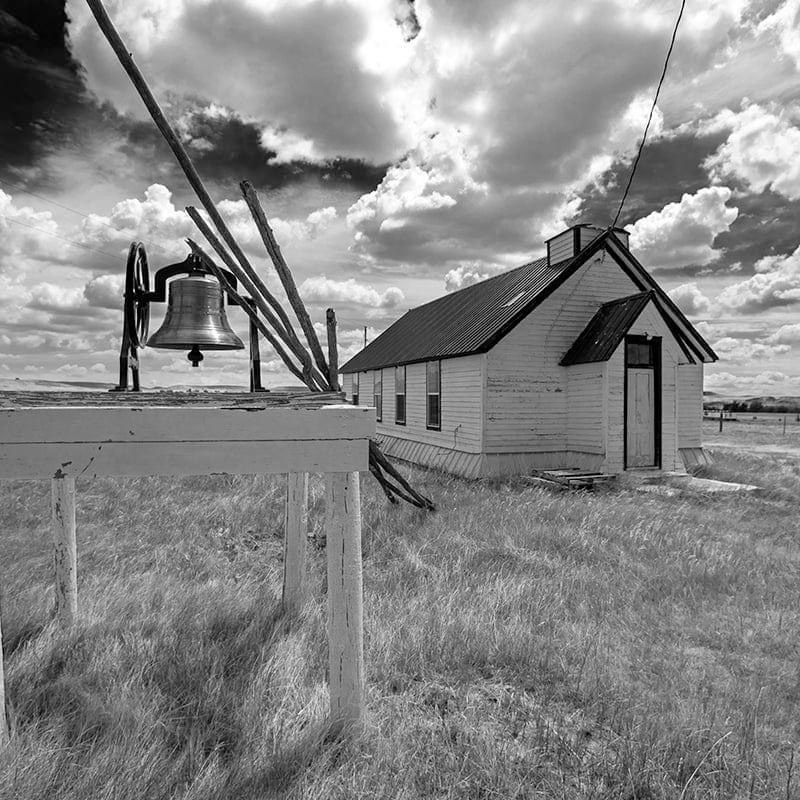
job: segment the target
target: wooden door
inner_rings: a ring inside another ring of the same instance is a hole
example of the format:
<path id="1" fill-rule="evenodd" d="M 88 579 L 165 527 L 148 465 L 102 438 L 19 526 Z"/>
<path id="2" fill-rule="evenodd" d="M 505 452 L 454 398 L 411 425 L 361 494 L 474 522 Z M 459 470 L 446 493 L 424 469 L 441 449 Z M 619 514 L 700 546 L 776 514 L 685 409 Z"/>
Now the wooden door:
<path id="1" fill-rule="evenodd" d="M 644 467 L 656 465 L 656 454 L 655 371 L 651 368 L 639 368 L 633 367 L 627 369 L 627 416 L 626 467 Z"/>

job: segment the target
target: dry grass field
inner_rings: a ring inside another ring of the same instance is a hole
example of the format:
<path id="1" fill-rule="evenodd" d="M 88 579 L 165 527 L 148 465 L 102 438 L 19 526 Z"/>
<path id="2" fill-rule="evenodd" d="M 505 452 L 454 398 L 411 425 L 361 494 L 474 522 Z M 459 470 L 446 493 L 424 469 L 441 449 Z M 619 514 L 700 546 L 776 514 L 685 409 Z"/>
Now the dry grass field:
<path id="1" fill-rule="evenodd" d="M 0 485 L 2 604 L 12 746 L 0 755 L 0 799 L 318 798 L 760 798 L 774 800 L 800 797 L 800 524 L 800 456 L 765 449 L 779 434 L 739 422 L 715 440 L 716 423 L 706 423 L 706 436 L 718 462 L 702 474 L 761 485 L 756 493 L 658 495 L 624 483 L 607 491 L 555 493 L 517 483 L 464 482 L 416 470 L 413 479 L 439 503 L 440 511 L 427 517 L 408 507 L 389 509 L 371 478 L 364 477 L 365 612 L 369 718 L 363 735 L 340 742 L 326 740 L 324 551 L 309 543 L 314 601 L 295 619 L 279 615 L 283 482 L 263 477 L 78 481 L 80 624 L 65 634 L 52 624 L 48 483 Z M 313 528 L 319 531 L 321 485 L 313 482 Z"/>

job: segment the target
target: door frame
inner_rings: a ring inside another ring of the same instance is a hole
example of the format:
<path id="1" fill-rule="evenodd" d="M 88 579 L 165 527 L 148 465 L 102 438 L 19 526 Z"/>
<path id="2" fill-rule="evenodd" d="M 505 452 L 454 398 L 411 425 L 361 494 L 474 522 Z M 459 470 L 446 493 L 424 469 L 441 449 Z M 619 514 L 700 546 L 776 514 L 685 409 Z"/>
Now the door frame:
<path id="1" fill-rule="evenodd" d="M 624 377 L 623 388 L 623 470 L 629 469 L 627 460 L 628 456 L 627 447 L 628 425 L 628 370 L 627 343 L 647 344 L 651 348 L 654 390 L 654 468 L 662 469 L 662 338 L 639 335 L 625 335 L 623 342 Z M 630 368 L 646 369 L 649 367 L 632 364 Z"/>

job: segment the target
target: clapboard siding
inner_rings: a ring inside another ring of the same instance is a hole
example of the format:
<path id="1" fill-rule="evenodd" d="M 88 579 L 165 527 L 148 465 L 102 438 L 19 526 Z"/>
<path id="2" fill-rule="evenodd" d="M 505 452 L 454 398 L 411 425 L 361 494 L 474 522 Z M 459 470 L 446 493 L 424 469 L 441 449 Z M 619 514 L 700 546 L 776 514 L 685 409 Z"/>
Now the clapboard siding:
<path id="1" fill-rule="evenodd" d="M 702 410 L 703 364 L 680 364 L 677 369 L 678 391 L 678 448 L 695 448 L 702 447 Z"/>
<path id="2" fill-rule="evenodd" d="M 638 292 L 638 288 L 609 256 L 600 254 L 579 270 L 493 348 L 487 355 L 487 388 L 484 444 L 486 452 L 547 452 L 567 449 L 567 391 L 568 387 L 567 368 L 558 365 L 561 359 L 602 303 Z"/>
<path id="3" fill-rule="evenodd" d="M 481 451 L 483 394 L 482 365 L 484 355 L 474 355 L 461 358 L 442 360 L 441 365 L 441 430 L 429 430 L 426 426 L 426 363 L 406 365 L 406 425 L 395 424 L 394 403 L 394 369 L 383 369 L 383 410 L 382 421 L 377 423 L 378 433 L 398 438 L 428 443 L 457 451 L 476 453 Z M 372 404 L 372 394 L 361 402 Z M 373 377 L 370 373 L 368 380 L 371 391 Z"/>
<path id="4" fill-rule="evenodd" d="M 548 249 L 549 263 L 553 265 L 557 264 L 571 258 L 575 255 L 575 246 L 574 231 L 569 229 L 552 240 L 548 243 Z"/>
<path id="5" fill-rule="evenodd" d="M 605 450 L 603 431 L 603 384 L 605 364 L 601 362 L 575 365 L 567 368 L 568 381 L 567 400 L 568 404 L 567 423 L 567 448 L 572 451 L 597 454 L 603 454 Z"/>

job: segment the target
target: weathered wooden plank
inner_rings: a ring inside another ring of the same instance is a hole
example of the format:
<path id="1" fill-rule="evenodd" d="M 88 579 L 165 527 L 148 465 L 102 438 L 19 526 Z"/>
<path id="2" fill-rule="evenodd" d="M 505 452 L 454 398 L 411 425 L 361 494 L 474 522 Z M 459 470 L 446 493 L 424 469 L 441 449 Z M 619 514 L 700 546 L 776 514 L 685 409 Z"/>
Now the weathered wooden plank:
<path id="1" fill-rule="evenodd" d="M 79 443 L 41 444 L 30 443 L 0 444 L 0 480 L 62 477 L 133 476 L 175 476 L 215 474 L 251 474 L 301 472 L 328 472 L 342 469 L 363 471 L 368 469 L 368 438 L 363 439 L 312 441 L 234 441 L 106 443 Z"/>
<path id="2" fill-rule="evenodd" d="M 45 407 L 31 408 L 0 409 L 0 444 L 61 442 L 110 443 L 230 441 L 254 442 L 312 440 L 329 440 L 367 438 L 374 429 L 374 413 L 367 408 L 355 408 L 349 406 L 329 406 L 314 410 L 275 408 L 256 409 L 199 407 L 195 408 L 152 407 L 142 408 L 118 407 L 49 408 Z"/>
<path id="3" fill-rule="evenodd" d="M 359 476 L 357 472 L 337 472 L 326 476 L 326 512 L 325 523 L 327 562 L 330 715 L 332 727 L 336 730 L 361 723 L 365 709 L 364 686 L 361 521 Z"/>
<path id="4" fill-rule="evenodd" d="M 51 480 L 51 504 L 54 547 L 54 580 L 55 612 L 56 618 L 64 628 L 74 623 L 78 613 L 77 581 L 76 513 L 75 508 L 75 483 L 73 477 L 62 477 Z"/>
<path id="5" fill-rule="evenodd" d="M 8 723 L 6 711 L 6 699 L 5 684 L 4 665 L 2 641 L 2 626 L 0 622 L 0 749 L 4 748 L 8 743 L 9 738 Z"/>
<path id="6" fill-rule="evenodd" d="M 284 547 L 282 605 L 286 611 L 295 611 L 302 607 L 306 594 L 305 559 L 308 531 L 308 473 L 288 473 L 287 481 L 286 515 L 284 537 Z"/>

